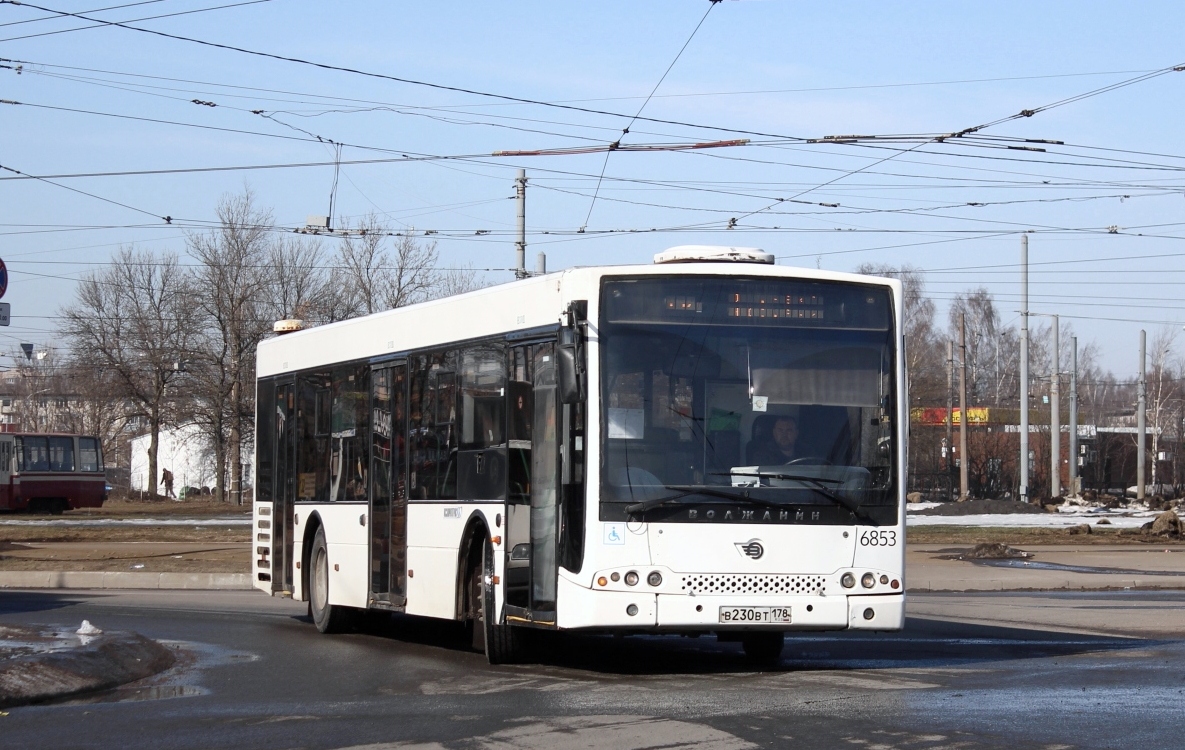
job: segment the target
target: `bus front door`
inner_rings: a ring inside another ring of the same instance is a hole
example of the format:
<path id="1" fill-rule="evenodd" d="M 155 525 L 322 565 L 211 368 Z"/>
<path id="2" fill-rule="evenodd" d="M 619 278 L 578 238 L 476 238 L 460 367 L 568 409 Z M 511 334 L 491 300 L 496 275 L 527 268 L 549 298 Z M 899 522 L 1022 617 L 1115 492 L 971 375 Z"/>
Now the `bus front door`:
<path id="1" fill-rule="evenodd" d="M 369 500 L 370 556 L 370 603 L 380 609 L 401 609 L 406 604 L 406 539 L 407 487 L 404 475 L 406 468 L 404 443 L 406 432 L 406 364 L 376 366 L 371 373 L 371 394 L 372 436 L 371 443 Z"/>
<path id="2" fill-rule="evenodd" d="M 504 571 L 504 598 L 508 618 L 544 623 L 554 622 L 557 563 L 556 549 L 559 478 L 558 408 L 553 343 L 514 346 L 510 351 L 508 442 L 509 450 L 506 538 L 507 554 Z"/>

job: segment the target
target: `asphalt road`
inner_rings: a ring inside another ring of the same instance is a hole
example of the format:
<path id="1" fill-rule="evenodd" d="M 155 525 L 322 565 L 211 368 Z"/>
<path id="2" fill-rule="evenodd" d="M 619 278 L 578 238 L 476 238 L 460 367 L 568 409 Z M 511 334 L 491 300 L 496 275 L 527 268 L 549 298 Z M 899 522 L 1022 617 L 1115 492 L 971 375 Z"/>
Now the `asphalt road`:
<path id="1" fill-rule="evenodd" d="M 106 629 L 129 629 L 172 644 L 182 656 L 177 667 L 146 682 L 87 700 L 11 709 L 0 720 L 0 746 L 6 748 L 413 748 L 741 748 L 760 747 L 892 749 L 983 748 L 1177 748 L 1183 745 L 1180 719 L 1185 696 L 1185 592 L 1129 592 L 1074 594 L 913 595 L 906 631 L 894 634 L 814 634 L 788 639 L 779 669 L 760 673 L 745 666 L 738 647 L 709 638 L 568 636 L 546 644 L 542 664 L 491 668 L 481 655 L 466 650 L 457 629 L 401 617 L 349 635 L 320 636 L 304 616 L 304 606 L 253 592 L 0 592 L 0 622 L 16 624 L 76 624 L 85 618 Z"/>

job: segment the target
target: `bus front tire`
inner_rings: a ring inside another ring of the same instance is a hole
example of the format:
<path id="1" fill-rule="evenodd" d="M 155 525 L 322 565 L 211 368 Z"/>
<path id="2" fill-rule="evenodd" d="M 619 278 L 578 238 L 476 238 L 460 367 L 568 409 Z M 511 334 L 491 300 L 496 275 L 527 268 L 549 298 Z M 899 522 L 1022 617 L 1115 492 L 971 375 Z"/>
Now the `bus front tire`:
<path id="1" fill-rule="evenodd" d="M 475 648 L 484 651 L 490 664 L 510 664 L 523 662 L 527 657 L 526 639 L 527 633 L 521 628 L 497 622 L 494 586 L 492 582 L 494 573 L 494 552 L 492 544 L 487 540 L 484 544 L 481 565 L 473 565 L 470 583 L 470 590 L 477 605 L 473 624 L 474 634 L 473 643 Z"/>
<path id="2" fill-rule="evenodd" d="M 742 647 L 747 660 L 756 665 L 767 666 L 774 666 L 779 662 L 784 646 L 784 634 L 780 632 L 759 632 L 746 633 L 742 638 Z"/>
<path id="3" fill-rule="evenodd" d="M 336 633 L 348 629 L 352 612 L 349 608 L 329 603 L 329 556 L 323 527 L 317 530 L 311 552 L 310 559 L 312 566 L 309 582 L 310 586 L 310 611 L 314 624 L 321 633 Z"/>

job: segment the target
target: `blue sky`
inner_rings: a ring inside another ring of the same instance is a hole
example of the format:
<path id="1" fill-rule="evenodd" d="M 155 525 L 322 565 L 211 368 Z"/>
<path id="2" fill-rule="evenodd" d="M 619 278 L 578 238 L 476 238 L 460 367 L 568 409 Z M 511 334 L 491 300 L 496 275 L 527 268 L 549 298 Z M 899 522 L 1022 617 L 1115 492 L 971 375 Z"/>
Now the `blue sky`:
<path id="1" fill-rule="evenodd" d="M 935 134 L 987 123 L 1185 62 L 1185 5 L 1178 3 L 801 3 L 773 0 L 728 0 L 713 8 L 644 109 L 640 118 L 621 134 L 709 9 L 706 0 L 576 3 L 380 2 L 328 3 L 275 0 L 131 24 L 142 28 L 405 79 L 623 115 L 521 103 L 275 60 L 109 26 L 13 40 L 86 24 L 49 13 L 0 3 L 0 57 L 20 61 L 0 73 L 0 109 L 0 166 L 40 175 L 332 162 L 334 149 L 301 131 L 343 143 L 343 161 L 409 156 L 460 157 L 342 166 L 334 212 L 348 219 L 379 211 L 398 229 L 434 230 L 444 264 L 505 270 L 513 262 L 513 177 L 520 167 L 528 170 L 529 259 L 544 248 L 550 269 L 600 263 L 644 263 L 667 246 L 695 243 L 761 246 L 786 263 L 849 271 L 862 262 L 908 263 L 926 270 L 928 287 L 941 312 L 954 293 L 983 284 L 998 295 L 1004 321 L 1015 321 L 1020 230 L 1032 229 L 1030 253 L 1032 268 L 1032 310 L 1061 313 L 1082 342 L 1098 342 L 1104 365 L 1122 376 L 1135 372 L 1137 331 L 1185 324 L 1177 289 L 1185 273 L 1185 148 L 1179 145 L 1185 72 L 1174 72 L 984 129 L 978 135 L 1063 140 L 1041 153 L 1002 148 L 1003 142 L 810 144 L 794 140 L 835 135 Z M 73 280 L 124 244 L 184 252 L 184 235 L 212 220 L 219 197 L 250 186 L 282 226 L 296 227 L 328 208 L 333 167 L 316 167 L 55 179 L 127 208 L 41 181 L 0 180 L 0 255 L 9 265 L 13 325 L 0 333 L 3 349 L 25 340 L 51 347 L 57 310 L 73 296 Z M 620 138 L 624 145 L 675 144 L 749 137 L 750 145 L 705 151 L 492 157 L 495 151 L 603 146 Z M 91 14 L 113 22 L 226 5 L 230 0 L 165 0 Z M 47 9 L 80 13 L 105 4 L 36 0 Z M 492 270 L 491 281 L 510 279 L 509 271 Z"/>

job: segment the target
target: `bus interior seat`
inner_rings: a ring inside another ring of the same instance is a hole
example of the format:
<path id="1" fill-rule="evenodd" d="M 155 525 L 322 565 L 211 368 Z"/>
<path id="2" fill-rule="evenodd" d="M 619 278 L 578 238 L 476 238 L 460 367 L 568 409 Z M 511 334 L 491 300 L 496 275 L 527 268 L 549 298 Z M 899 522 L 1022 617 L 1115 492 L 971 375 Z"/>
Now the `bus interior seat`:
<path id="1" fill-rule="evenodd" d="M 741 454 L 741 441 L 740 430 L 720 430 L 709 432 L 707 437 L 708 445 L 708 471 L 713 474 L 729 472 L 731 468 L 739 465 Z"/>
<path id="2" fill-rule="evenodd" d="M 849 419 L 848 409 L 841 406 L 815 406 L 803 406 L 800 411 L 799 424 L 799 455 L 824 457 L 834 465 L 850 465 L 853 455 L 852 434 Z"/>

